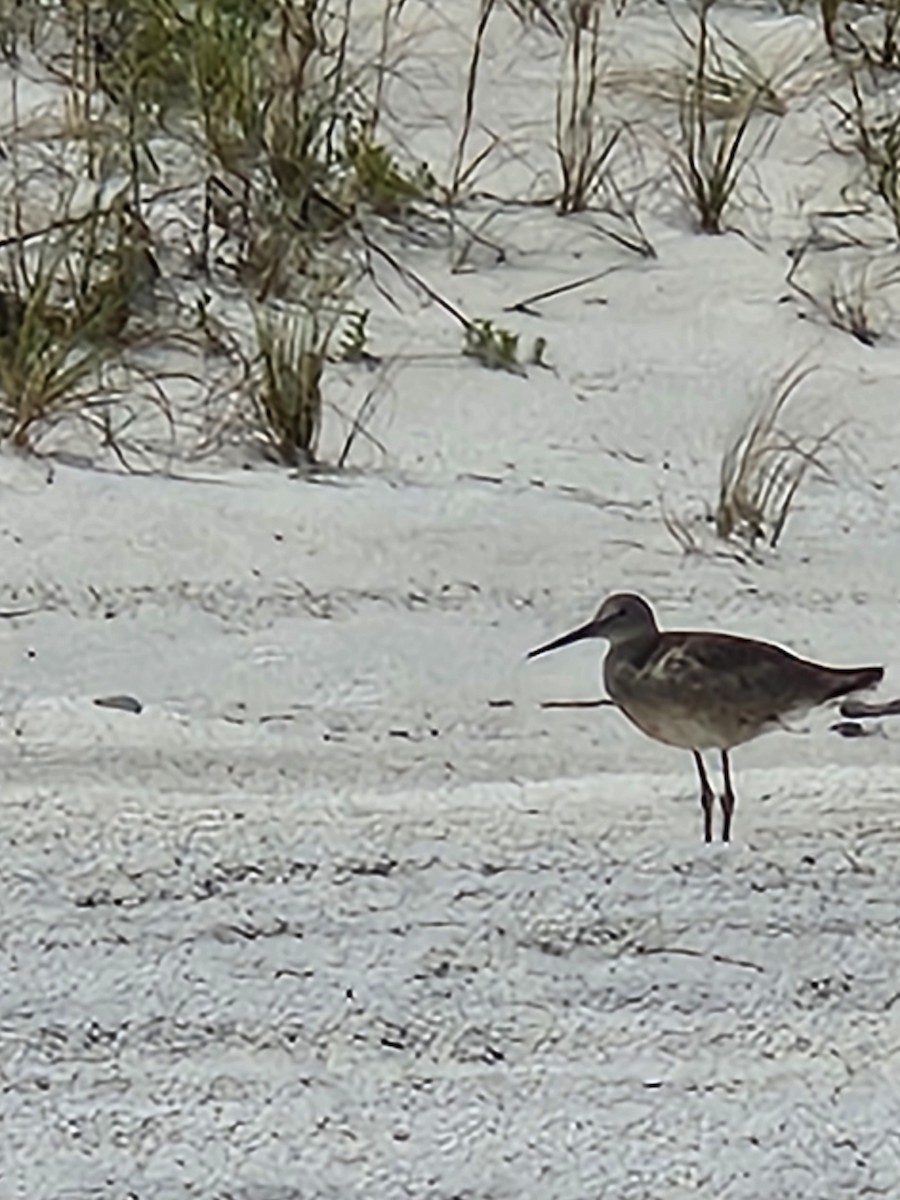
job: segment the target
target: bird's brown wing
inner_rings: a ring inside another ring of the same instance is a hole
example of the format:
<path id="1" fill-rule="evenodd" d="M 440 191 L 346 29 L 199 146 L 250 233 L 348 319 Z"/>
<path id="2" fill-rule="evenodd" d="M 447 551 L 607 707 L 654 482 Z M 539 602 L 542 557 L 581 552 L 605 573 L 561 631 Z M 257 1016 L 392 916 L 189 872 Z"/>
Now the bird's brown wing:
<path id="1" fill-rule="evenodd" d="M 825 698 L 828 689 L 819 671 L 827 672 L 775 646 L 729 635 L 696 633 L 688 635 L 663 635 L 652 662 L 646 665 L 659 685 L 683 702 L 690 696 L 707 706 L 712 702 L 741 711 L 749 718 L 759 721 L 774 720 L 793 709 L 814 704 Z"/>

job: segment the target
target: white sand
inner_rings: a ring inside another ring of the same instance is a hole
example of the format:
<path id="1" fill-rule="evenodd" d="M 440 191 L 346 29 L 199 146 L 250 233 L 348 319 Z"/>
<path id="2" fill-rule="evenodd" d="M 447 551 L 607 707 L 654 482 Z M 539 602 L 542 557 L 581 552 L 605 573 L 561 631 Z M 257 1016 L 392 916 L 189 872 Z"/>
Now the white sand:
<path id="1" fill-rule="evenodd" d="M 377 353 L 438 357 L 399 365 L 373 424 L 388 456 L 364 449 L 352 475 L 312 484 L 265 466 L 238 472 L 212 460 L 182 479 L 137 477 L 0 459 L 0 609 L 32 611 L 3 623 L 0 864 L 0 1198 L 296 1200 L 673 1200 L 900 1196 L 899 1038 L 900 723 L 855 741 L 829 733 L 827 713 L 804 735 L 774 735 L 736 754 L 736 844 L 704 848 L 690 758 L 645 740 L 610 709 L 544 710 L 540 700 L 597 696 L 597 654 L 589 645 L 525 666 L 524 651 L 586 618 L 606 592 L 626 586 L 652 597 L 665 624 L 728 627 L 840 664 L 885 663 L 889 696 L 900 683 L 896 548 L 900 525 L 899 349 L 890 337 L 871 350 L 784 303 L 787 241 L 806 228 L 799 207 L 827 206 L 850 168 L 836 154 L 807 162 L 828 110 L 818 58 L 731 218 L 746 236 L 698 237 L 671 189 L 647 188 L 644 219 L 659 258 L 641 262 L 592 232 L 593 219 L 480 202 L 465 215 L 506 249 L 507 262 L 453 275 L 446 248 L 409 250 L 409 262 L 464 310 L 547 340 L 552 372 L 491 373 L 458 356 L 459 329 L 397 285 L 402 313 L 378 305 L 370 323 Z M 830 477 L 809 479 L 776 553 L 756 563 L 701 534 L 706 552 L 686 557 L 663 525 L 661 508 L 692 521 L 714 498 L 724 437 L 766 383 L 804 351 L 821 369 L 804 402 L 808 423 L 848 422 Z M 509 144 L 485 165 L 479 185 L 505 195 L 550 190 L 556 42 L 505 17 L 491 30 L 478 112 Z M 472 6 L 407 5 L 414 36 L 390 108 L 410 153 L 445 169 L 456 141 Z M 727 27 L 752 46 L 772 36 L 815 49 L 822 39 L 812 16 L 785 19 L 772 3 L 731 8 Z M 635 2 L 627 52 L 657 62 L 672 37 L 662 8 Z M 537 307 L 541 316 L 502 314 L 503 305 L 610 266 L 616 273 Z M 140 716 L 94 707 L 94 697 L 122 693 L 146 705 Z"/>

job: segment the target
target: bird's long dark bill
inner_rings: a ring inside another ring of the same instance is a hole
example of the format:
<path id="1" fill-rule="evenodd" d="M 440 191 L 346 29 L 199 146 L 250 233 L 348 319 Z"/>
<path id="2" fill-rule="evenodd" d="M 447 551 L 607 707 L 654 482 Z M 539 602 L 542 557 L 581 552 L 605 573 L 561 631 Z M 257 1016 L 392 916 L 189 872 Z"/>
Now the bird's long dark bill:
<path id="1" fill-rule="evenodd" d="M 541 655 L 564 647 L 581 640 L 597 636 L 596 624 L 591 622 L 564 635 L 542 646 L 531 651 L 526 656 L 527 660 Z"/>

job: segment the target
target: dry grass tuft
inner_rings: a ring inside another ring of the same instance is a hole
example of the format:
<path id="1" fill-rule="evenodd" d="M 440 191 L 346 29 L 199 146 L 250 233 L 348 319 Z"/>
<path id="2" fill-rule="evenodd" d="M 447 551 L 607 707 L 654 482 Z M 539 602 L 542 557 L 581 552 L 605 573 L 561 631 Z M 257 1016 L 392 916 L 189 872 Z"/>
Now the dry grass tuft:
<path id="1" fill-rule="evenodd" d="M 857 252 L 847 261 L 834 253 L 818 256 L 810 263 L 807 245 L 794 254 L 786 282 L 806 304 L 811 312 L 834 328 L 847 333 L 863 345 L 872 347 L 888 333 L 898 311 L 898 288 L 900 284 L 900 267 L 882 254 Z"/>
<path id="2" fill-rule="evenodd" d="M 19 235 L 8 240 L 5 258 L 0 266 L 0 435 L 21 449 L 33 448 L 42 431 L 66 412 L 76 412 L 94 405 L 100 388 L 99 371 L 127 342 L 126 328 L 136 302 L 153 287 L 157 270 L 145 227 L 118 201 L 108 209 L 93 208 L 78 220 L 65 215 L 39 236 Z"/>
<path id="3" fill-rule="evenodd" d="M 693 70 L 683 77 L 680 110 L 680 139 L 670 151 L 670 160 L 675 179 L 694 213 L 702 232 L 714 234 L 722 233 L 724 215 L 742 175 L 753 155 L 761 149 L 765 131 L 752 135 L 751 128 L 752 119 L 765 109 L 767 89 L 761 81 L 739 98 L 739 104 L 730 106 L 728 116 L 719 120 L 710 114 L 710 98 L 717 93 L 716 59 L 708 14 L 715 0 L 701 0 Z"/>
<path id="4" fill-rule="evenodd" d="M 344 322 L 358 320 L 358 314 L 350 307 L 348 278 L 339 263 L 320 263 L 318 276 L 309 280 L 301 302 L 293 304 L 259 306 L 253 310 L 258 353 L 256 367 L 251 376 L 251 387 L 256 417 L 256 426 L 282 463 L 293 467 L 314 466 L 322 424 L 324 408 L 322 385 L 331 345 Z"/>
<path id="5" fill-rule="evenodd" d="M 867 193 L 865 204 L 873 209 L 883 207 L 890 219 L 896 237 L 900 240 L 900 118 L 894 98 L 877 88 L 872 94 L 864 89 L 858 72 L 850 75 L 851 101 L 848 105 L 833 99 L 832 103 L 840 117 L 840 140 L 832 139 L 832 147 L 840 153 L 858 155 L 862 162 L 864 187 Z"/>
<path id="6" fill-rule="evenodd" d="M 329 332 L 323 330 L 315 313 L 278 312 L 262 309 L 255 317 L 261 373 L 254 391 L 260 426 L 281 462 L 292 467 L 313 464 L 321 428 L 323 405 L 321 383 Z"/>
<path id="7" fill-rule="evenodd" d="M 610 165 L 610 160 L 622 133 L 622 126 L 610 127 L 598 111 L 601 94 L 602 69 L 601 58 L 601 2 L 590 5 L 573 6 L 566 24 L 564 58 L 557 94 L 556 117 L 556 149 L 561 175 L 561 188 L 558 200 L 559 211 L 563 214 L 584 211 L 595 195 Z"/>
<path id="8" fill-rule="evenodd" d="M 745 542 L 752 551 L 761 541 L 773 549 L 777 546 L 801 485 L 812 468 L 828 473 L 820 454 L 835 437 L 841 424 L 835 425 L 816 435 L 792 434 L 784 424 L 785 410 L 801 386 L 816 370 L 795 364 L 775 380 L 768 396 L 729 442 L 721 461 L 719 493 L 714 516 L 717 534 L 724 539 L 736 538 Z"/>

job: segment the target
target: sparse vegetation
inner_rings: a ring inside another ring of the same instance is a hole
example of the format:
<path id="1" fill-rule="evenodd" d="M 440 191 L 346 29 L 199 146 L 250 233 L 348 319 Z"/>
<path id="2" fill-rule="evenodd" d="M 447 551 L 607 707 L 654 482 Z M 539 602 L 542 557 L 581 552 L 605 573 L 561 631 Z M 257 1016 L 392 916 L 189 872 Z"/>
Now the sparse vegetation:
<path id="1" fill-rule="evenodd" d="M 382 243 L 399 231 L 426 240 L 464 230 L 469 270 L 483 251 L 503 253 L 482 230 L 467 227 L 466 205 L 480 203 L 473 178 L 488 156 L 511 148 L 476 118 L 475 104 L 495 19 L 526 22 L 540 36 L 560 40 L 556 108 L 544 111 L 544 190 L 540 197 L 491 198 L 491 203 L 552 205 L 562 214 L 588 213 L 591 230 L 647 257 L 655 252 L 637 217 L 637 167 L 657 149 L 658 122 L 629 118 L 614 101 L 620 75 L 609 64 L 632 9 L 620 0 L 483 0 L 477 10 L 455 145 L 444 184 L 389 129 L 384 84 L 394 66 L 393 23 L 406 4 L 392 0 L 361 37 L 354 5 L 314 0 L 248 0 L 244 3 L 170 0 L 50 0 L 43 5 L 15 4 L 0 24 L 0 52 L 13 64 L 26 48 L 63 94 L 55 128 L 20 114 L 17 88 L 13 88 L 7 178 L 5 265 L 0 274 L 0 435 L 31 449 L 60 418 L 92 403 L 112 368 L 152 371 L 144 354 L 176 342 L 194 360 L 184 370 L 216 396 L 239 396 L 250 406 L 241 427 L 264 433 L 270 451 L 287 464 L 314 463 L 334 372 L 377 363 L 368 346 L 369 309 L 388 291 L 375 271 L 385 264 L 460 325 L 464 354 L 487 368 L 520 374 L 544 361 L 544 337 L 523 349 L 517 334 L 487 319 L 472 319 Z M 776 117 L 785 114 L 788 67 L 765 69 L 753 54 L 711 24 L 715 0 L 699 0 L 689 23 L 673 15 L 676 67 L 653 63 L 642 73 L 641 100 L 678 105 L 677 137 L 667 137 L 664 155 L 701 231 L 721 233 L 742 178 Z M 846 150 L 859 155 L 868 186 L 900 234 L 900 134 L 891 96 L 867 93 L 858 69 L 841 116 Z M 885 328 L 875 296 L 894 282 L 882 272 L 832 280 L 825 290 L 801 277 L 798 257 L 787 282 L 817 314 L 871 346 Z M 886 0 L 870 8 L 883 22 L 882 64 L 890 64 L 900 1 Z M 754 492 L 736 483 L 736 526 L 749 527 Z M 319 289 L 324 278 L 365 285 L 365 296 Z M 827 35 L 837 45 L 838 4 L 821 3 Z M 469 154 L 475 129 L 487 137 Z M 90 196 L 71 197 L 88 180 Z M 752 460 L 762 430 L 748 444 Z"/>
<path id="2" fill-rule="evenodd" d="M 682 81 L 679 140 L 669 153 L 674 175 L 697 220 L 699 229 L 705 233 L 717 234 L 723 231 L 724 215 L 748 163 L 761 146 L 764 135 L 752 131 L 753 120 L 764 108 L 767 86 L 760 79 L 749 91 L 729 98 L 728 115 L 721 118 L 712 115 L 710 102 L 716 95 L 719 86 L 715 72 L 716 58 L 709 15 L 715 0 L 701 0 L 698 17 L 698 31 L 695 41 L 696 55 L 692 72 L 686 73 Z"/>
<path id="3" fill-rule="evenodd" d="M 348 312 L 340 336 L 340 357 L 347 362 L 362 362 L 371 357 L 368 351 L 368 332 L 367 325 L 371 310 L 367 308 L 359 311 Z"/>
<path id="4" fill-rule="evenodd" d="M 837 44 L 836 33 L 836 23 L 840 4 L 840 0 L 820 0 L 820 8 L 823 30 L 827 44 L 834 50 Z"/>
<path id="5" fill-rule="evenodd" d="M 255 310 L 254 317 L 258 349 L 258 369 L 251 382 L 260 431 L 283 463 L 293 467 L 314 465 L 324 410 L 322 380 L 332 342 L 343 321 L 354 316 L 348 310 L 349 281 L 345 275 L 330 270 L 326 264 L 320 274 L 309 279 L 306 292 L 300 302 L 289 306 L 271 305 Z M 365 318 L 361 324 L 357 321 L 357 333 L 364 335 Z"/>
<path id="6" fill-rule="evenodd" d="M 290 466 L 313 465 L 322 420 L 322 403 L 321 380 L 328 340 L 328 327 L 323 331 L 315 313 L 277 313 L 270 310 L 257 315 L 256 324 L 261 370 L 261 376 L 255 389 L 261 427 L 282 462 Z"/>
<path id="7" fill-rule="evenodd" d="M 474 116 L 478 77 L 488 25 L 497 5 L 497 0 L 481 0 L 469 61 L 462 122 L 456 149 L 449 192 L 454 199 L 458 198 L 465 182 L 469 177 L 474 165 L 466 162 L 467 149 Z M 481 157 L 480 153 L 475 160 L 476 165 Z"/>
<path id="8" fill-rule="evenodd" d="M 37 61 L 66 93 L 55 126 L 33 127 L 19 112 L 17 86 L 13 85 L 5 267 L 0 274 L 5 325 L 0 346 L 0 433 L 22 448 L 36 446 L 38 430 L 50 420 L 85 410 L 104 364 L 122 373 L 127 353 L 157 350 L 176 338 L 183 353 L 216 357 L 225 366 L 208 385 L 212 429 L 227 421 L 211 412 L 214 396 L 243 393 L 250 376 L 254 419 L 286 463 L 314 457 L 334 323 L 309 300 L 323 274 L 346 278 L 361 249 L 359 233 L 371 221 L 400 223 L 414 218 L 417 204 L 433 202 L 435 182 L 424 162 L 406 163 L 377 131 L 395 0 L 386 5 L 374 59 L 352 51 L 354 9 L 317 0 L 253 0 L 238 4 L 207 0 L 122 0 L 114 5 L 87 0 L 56 4 L 36 6 L 29 26 L 21 4 L 3 28 L 4 53 L 14 63 L 25 30 Z M 343 331 L 339 356 L 349 363 L 366 361 L 366 312 L 342 300 Z M 86 216 L 71 199 L 88 179 L 96 195 Z M 139 310 L 143 319 L 139 340 L 131 320 Z M 201 366 L 194 381 L 213 377 Z"/>
<path id="9" fill-rule="evenodd" d="M 863 177 L 866 193 L 881 204 L 889 217 L 896 237 L 900 240 L 900 113 L 892 96 L 877 92 L 872 96 L 864 92 L 858 73 L 853 72 L 850 78 L 852 101 L 846 105 L 835 100 L 833 103 L 841 118 L 841 131 L 846 141 L 834 144 L 836 150 L 858 154 L 862 161 Z"/>
<path id="10" fill-rule="evenodd" d="M 0 412 L 2 416 L 1 433 L 20 449 L 33 448 L 40 430 L 68 409 L 76 409 L 96 394 L 99 368 L 105 356 L 104 344 L 91 335 L 112 309 L 69 309 L 54 299 L 58 258 L 49 251 L 39 255 L 31 270 L 13 261 L 7 266 L 4 283 L 0 343 Z"/>
<path id="11" fill-rule="evenodd" d="M 584 210 L 592 200 L 601 182 L 622 132 L 621 124 L 612 128 L 600 115 L 599 106 L 601 95 L 601 27 L 602 3 L 569 7 L 565 32 L 566 50 L 557 95 L 556 118 L 556 149 L 561 175 L 561 188 L 558 201 L 559 211 L 564 214 Z"/>
<path id="12" fill-rule="evenodd" d="M 843 5 L 842 0 L 819 0 L 818 4 L 825 41 L 836 59 L 881 70 L 896 70 L 900 65 L 900 0 L 858 0 Z"/>
<path id="13" fill-rule="evenodd" d="M 627 122 L 605 111 L 603 48 L 601 34 L 607 19 L 623 16 L 628 0 L 567 0 L 562 4 L 548 4 L 540 0 L 485 0 L 480 4 L 470 52 L 461 124 L 447 196 L 456 206 L 473 186 L 478 171 L 488 161 L 515 152 L 487 128 L 487 138 L 470 156 L 469 144 L 475 121 L 476 98 L 488 29 L 496 15 L 509 9 L 527 26 L 536 25 L 561 39 L 555 109 L 554 150 L 559 173 L 559 185 L 538 204 L 552 203 L 562 215 L 591 211 L 599 219 L 594 226 L 615 243 L 644 257 L 653 257 L 655 252 L 637 214 L 636 188 L 622 188 L 612 162 L 629 129 Z"/>
<path id="14" fill-rule="evenodd" d="M 855 252 L 847 263 L 833 255 L 821 255 L 815 271 L 808 262 L 807 246 L 795 253 L 786 281 L 798 297 L 805 301 L 809 310 L 834 328 L 849 334 L 862 344 L 871 347 L 886 334 L 894 316 L 895 289 L 900 285 L 900 269 L 882 255 Z"/>
<path id="15" fill-rule="evenodd" d="M 845 11 L 842 34 L 846 49 L 871 66 L 891 69 L 900 65 L 898 38 L 900 31 L 900 0 L 870 0 L 842 8 L 840 0 L 821 0 L 822 17 L 826 40 L 836 53 L 842 48 L 839 42 L 837 22 L 840 14 Z"/>
<path id="16" fill-rule="evenodd" d="M 64 214 L 41 237 L 27 238 L 23 235 L 9 240 L 0 269 L 0 434 L 20 449 L 34 449 L 45 431 L 67 412 L 81 413 L 99 402 L 101 367 L 130 343 L 125 331 L 136 305 L 152 287 L 157 268 L 142 227 L 120 200 L 105 210 L 94 205 L 82 218 Z"/>
<path id="17" fill-rule="evenodd" d="M 487 319 L 476 319 L 469 323 L 464 332 L 463 354 L 474 359 L 487 368 L 504 370 L 516 374 L 525 374 L 525 370 L 518 357 L 519 336 Z"/>
<path id="18" fill-rule="evenodd" d="M 363 204 L 379 216 L 402 219 L 415 202 L 427 200 L 432 196 L 436 183 L 427 165 L 423 163 L 407 171 L 401 168 L 392 152 L 384 145 L 374 140 L 366 128 L 354 129 L 352 122 L 346 132 L 344 148 L 347 163 L 352 172 L 352 183 L 348 205 L 353 210 Z"/>
<path id="19" fill-rule="evenodd" d="M 813 435 L 792 431 L 786 419 L 788 404 L 815 369 L 795 364 L 775 380 L 765 398 L 755 406 L 749 417 L 728 442 L 721 461 L 719 492 L 714 514 L 716 533 L 723 539 L 739 539 L 753 551 L 761 541 L 773 549 L 777 546 L 801 485 L 812 468 L 828 474 L 821 455 L 840 429 L 839 423 Z"/>
<path id="20" fill-rule="evenodd" d="M 751 100 L 760 112 L 783 117 L 787 111 L 787 95 L 792 77 L 802 64 L 802 60 L 782 50 L 768 67 L 764 67 L 750 51 L 711 26 L 709 14 L 716 0 L 709 0 L 705 7 L 698 8 L 696 25 L 683 23 L 673 15 L 673 22 L 684 47 L 674 67 L 660 66 L 637 71 L 608 73 L 608 87 L 625 86 L 639 91 L 661 103 L 682 106 L 686 92 L 695 91 L 703 104 L 705 114 L 712 119 L 733 119 L 742 115 Z M 702 76 L 698 83 L 697 71 L 702 55 Z"/>

